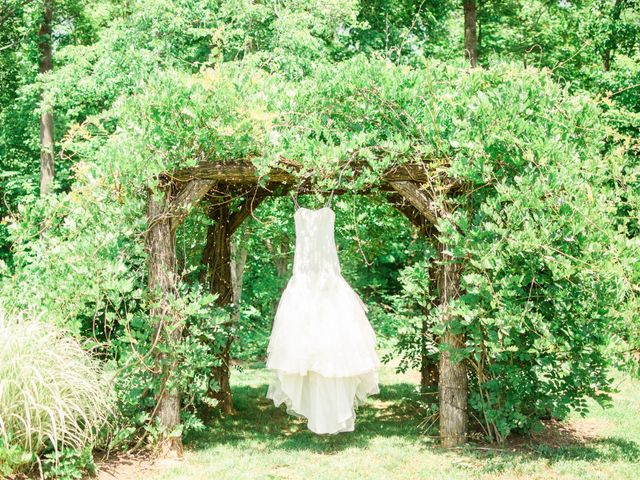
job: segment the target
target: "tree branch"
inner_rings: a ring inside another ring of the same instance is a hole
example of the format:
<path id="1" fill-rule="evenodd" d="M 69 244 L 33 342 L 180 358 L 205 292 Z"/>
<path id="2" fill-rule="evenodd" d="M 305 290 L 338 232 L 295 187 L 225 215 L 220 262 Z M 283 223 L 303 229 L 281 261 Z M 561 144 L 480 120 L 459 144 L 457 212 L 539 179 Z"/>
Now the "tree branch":
<path id="1" fill-rule="evenodd" d="M 425 191 L 420 189 L 420 185 L 411 181 L 391 181 L 390 184 L 394 190 L 413 205 L 428 222 L 435 226 L 437 223 L 439 217 L 437 205 L 433 199 L 429 197 Z"/>
<path id="2" fill-rule="evenodd" d="M 189 182 L 177 195 L 170 203 L 166 213 L 172 217 L 171 222 L 171 231 L 175 232 L 180 225 L 185 219 L 191 209 L 211 189 L 215 182 L 211 180 L 206 180 L 196 179 Z"/>

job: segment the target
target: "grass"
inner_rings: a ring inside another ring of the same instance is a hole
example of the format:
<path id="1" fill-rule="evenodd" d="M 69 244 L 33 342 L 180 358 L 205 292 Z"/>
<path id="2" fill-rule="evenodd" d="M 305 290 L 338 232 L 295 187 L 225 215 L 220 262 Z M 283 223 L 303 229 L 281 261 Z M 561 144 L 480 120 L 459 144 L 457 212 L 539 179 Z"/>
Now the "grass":
<path id="1" fill-rule="evenodd" d="M 386 366 L 381 373 L 381 393 L 359 409 L 355 432 L 330 436 L 318 436 L 307 431 L 303 421 L 287 416 L 282 407 L 277 409 L 265 397 L 269 376 L 263 365 L 253 365 L 233 374 L 235 416 L 211 419 L 209 430 L 187 437 L 185 462 L 145 475 L 146 480 L 247 479 L 342 479 L 541 479 L 636 479 L 640 477 L 640 382 L 618 374 L 620 392 L 615 395 L 612 408 L 604 410 L 594 403 L 587 418 L 572 417 L 567 422 L 550 425 L 542 432 L 531 437 L 513 438 L 506 446 L 500 447 L 477 443 L 453 451 L 438 448 L 436 439 L 424 434 L 418 426 L 422 418 L 415 386 L 416 374 L 399 375 Z"/>

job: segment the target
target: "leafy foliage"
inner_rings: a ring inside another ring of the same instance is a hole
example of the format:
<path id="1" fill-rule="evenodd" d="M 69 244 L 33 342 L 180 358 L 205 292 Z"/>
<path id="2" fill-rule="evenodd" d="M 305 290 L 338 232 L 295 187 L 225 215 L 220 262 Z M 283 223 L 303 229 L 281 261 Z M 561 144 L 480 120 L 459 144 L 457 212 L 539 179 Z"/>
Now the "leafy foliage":
<path id="1" fill-rule="evenodd" d="M 470 71 L 462 61 L 462 10 L 456 2 L 342 1 L 147 0 L 86 2 L 54 1 L 54 70 L 47 75 L 37 75 L 37 39 L 41 2 L 4 2 L 1 7 L 0 52 L 0 186 L 2 193 L 0 235 L 1 298 L 10 309 L 42 310 L 48 323 L 61 326 L 96 350 L 114 375 L 118 414 L 110 445 L 124 448 L 160 434 L 153 418 L 155 400 L 164 386 L 158 381 L 156 353 L 167 353 L 179 363 L 181 375 L 175 380 L 184 400 L 184 429 L 198 431 L 214 404 L 209 394 L 217 389 L 213 373 L 226 337 L 234 335 L 233 358 L 263 358 L 277 301 L 289 274 L 293 245 L 292 204 L 286 197 L 266 201 L 234 236 L 234 263 L 246 253 L 240 303 L 224 310 L 198 285 L 208 220 L 205 208 L 195 208 L 176 236 L 180 279 L 176 305 L 185 335 L 176 342 L 157 344 L 156 327 L 147 320 L 152 300 L 146 286 L 145 202 L 160 173 L 195 165 L 199 161 L 251 160 L 267 183 L 269 169 L 283 159 L 299 165 L 298 181 L 308 180 L 313 192 L 299 201 L 319 205 L 336 186 L 348 193 L 335 200 L 338 245 L 343 274 L 365 299 L 382 346 L 401 358 L 400 369 L 418 367 L 425 350 L 434 362 L 440 354 L 434 343 L 443 332 L 444 313 L 433 302 L 439 288 L 428 271 L 439 264 L 434 250 L 388 202 L 380 187 L 382 174 L 391 166 L 420 162 L 435 180 L 424 187 L 441 215 L 435 236 L 446 246 L 446 259 L 464 263 L 461 296 L 452 305 L 455 320 L 447 326 L 465 337 L 465 347 L 454 355 L 470 367 L 470 407 L 486 437 L 501 440 L 512 431 L 529 431 L 540 418 L 564 417 L 571 408 L 582 412 L 589 395 L 603 402 L 610 387 L 608 368 L 626 361 L 640 348 L 638 316 L 640 177 L 637 143 L 640 113 L 636 2 L 624 0 L 478 2 L 480 68 Z M 38 119 L 42 100 L 55 104 L 56 138 L 56 194 L 37 199 Z M 25 449 L 7 434 L 0 449 L 5 464 L 25 462 Z M 73 476 L 85 462 L 82 451 L 62 451 L 70 467 L 50 474 Z M 461 187 L 443 196 L 448 181 Z M 348 195 L 365 190 L 369 196 Z"/>

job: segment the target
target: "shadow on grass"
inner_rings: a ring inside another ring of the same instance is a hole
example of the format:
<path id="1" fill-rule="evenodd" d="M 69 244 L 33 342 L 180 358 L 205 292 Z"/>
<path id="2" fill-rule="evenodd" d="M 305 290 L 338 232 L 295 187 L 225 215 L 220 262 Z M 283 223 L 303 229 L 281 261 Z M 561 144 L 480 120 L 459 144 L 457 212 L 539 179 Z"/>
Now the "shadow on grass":
<path id="1" fill-rule="evenodd" d="M 208 423 L 210 427 L 207 431 L 190 435 L 186 440 L 191 448 L 199 449 L 221 444 L 236 446 L 241 448 L 243 444 L 257 442 L 266 445 L 269 449 L 306 450 L 314 452 L 328 453 L 355 447 L 366 447 L 371 439 L 377 437 L 401 437 L 414 442 L 427 441 L 429 437 L 419 425 L 423 414 L 418 405 L 419 394 L 416 390 L 416 386 L 408 383 L 400 383 L 389 385 L 380 385 L 380 393 L 369 398 L 366 404 L 357 409 L 355 431 L 333 435 L 317 435 L 309 431 L 306 426 L 306 420 L 289 416 L 282 405 L 276 408 L 271 400 L 266 398 L 267 384 L 258 387 L 244 386 L 237 386 L 233 388 L 235 414 L 227 416 L 216 416 L 209 419 Z"/>
<path id="2" fill-rule="evenodd" d="M 508 451 L 490 448 L 482 450 L 472 446 L 465 447 L 460 453 L 475 460 L 479 465 L 479 469 L 483 474 L 492 473 L 498 474 L 509 471 L 518 466 L 528 462 L 536 462 L 543 461 L 550 465 L 559 462 L 584 461 L 590 463 L 605 463 L 624 462 L 634 464 L 640 462 L 640 447 L 637 442 L 615 437 L 594 439 L 586 443 L 572 445 L 552 446 L 541 443 L 534 443 L 527 445 L 522 445 L 515 449 Z"/>
<path id="3" fill-rule="evenodd" d="M 499 473 L 508 470 L 516 465 L 527 462 L 544 461 L 550 464 L 560 462 L 583 461 L 592 463 L 617 462 L 640 463 L 640 445 L 635 441 L 613 436 L 601 437 L 592 432 L 585 436 L 585 432 L 576 430 L 571 424 L 557 421 L 547 422 L 544 429 L 541 433 L 529 436 L 513 435 L 502 448 L 495 445 L 470 445 L 463 448 L 463 453 L 482 463 L 481 470 L 485 473 Z"/>
<path id="4" fill-rule="evenodd" d="M 239 448 L 252 448 L 259 445 L 268 450 L 308 451 L 318 453 L 334 453 L 350 448 L 366 448 L 374 439 L 382 437 L 394 437 L 431 449 L 435 453 L 451 452 L 438 447 L 435 428 L 428 431 L 421 425 L 425 418 L 425 413 L 419 402 L 421 398 L 416 385 L 408 383 L 380 384 L 381 394 L 370 397 L 366 404 L 357 409 L 356 431 L 334 435 L 315 435 L 307 429 L 305 420 L 287 415 L 283 405 L 277 408 L 266 397 L 267 385 L 253 386 L 237 386 L 233 388 L 235 414 L 227 416 L 217 415 L 208 420 L 209 428 L 205 431 L 189 435 L 185 440 L 189 447 L 197 450 L 223 445 Z M 481 462 L 480 470 L 484 472 L 500 472 L 522 462 L 543 460 L 550 463 L 565 461 L 616 462 L 640 462 L 640 446 L 637 442 L 617 437 L 586 437 L 573 429 L 567 424 L 558 422 L 549 426 L 540 434 L 512 438 L 505 447 L 473 442 L 455 451 L 458 455 Z"/>
<path id="5" fill-rule="evenodd" d="M 535 455 L 545 458 L 551 461 L 562 460 L 577 460 L 592 461 L 597 460 L 601 461 L 616 462 L 622 461 L 627 462 L 640 462 L 640 446 L 637 442 L 617 437 L 606 437 L 592 440 L 584 444 L 571 445 L 555 448 L 544 445 L 534 446 L 531 448 Z"/>

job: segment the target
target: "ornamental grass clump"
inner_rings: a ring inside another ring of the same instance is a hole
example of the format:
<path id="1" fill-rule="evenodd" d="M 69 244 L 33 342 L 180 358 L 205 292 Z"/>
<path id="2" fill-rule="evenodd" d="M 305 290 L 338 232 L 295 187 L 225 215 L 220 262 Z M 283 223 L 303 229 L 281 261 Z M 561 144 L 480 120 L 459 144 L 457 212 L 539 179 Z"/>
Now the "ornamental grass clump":
<path id="1" fill-rule="evenodd" d="M 6 315 L 0 309 L 0 446 L 20 450 L 33 461 L 36 456 L 52 450 L 57 454 L 60 449 L 81 449 L 93 445 L 100 430 L 105 426 L 111 412 L 112 397 L 110 383 L 105 379 L 98 361 L 85 351 L 77 340 L 59 328 L 37 319 L 26 318 L 26 315 Z"/>

